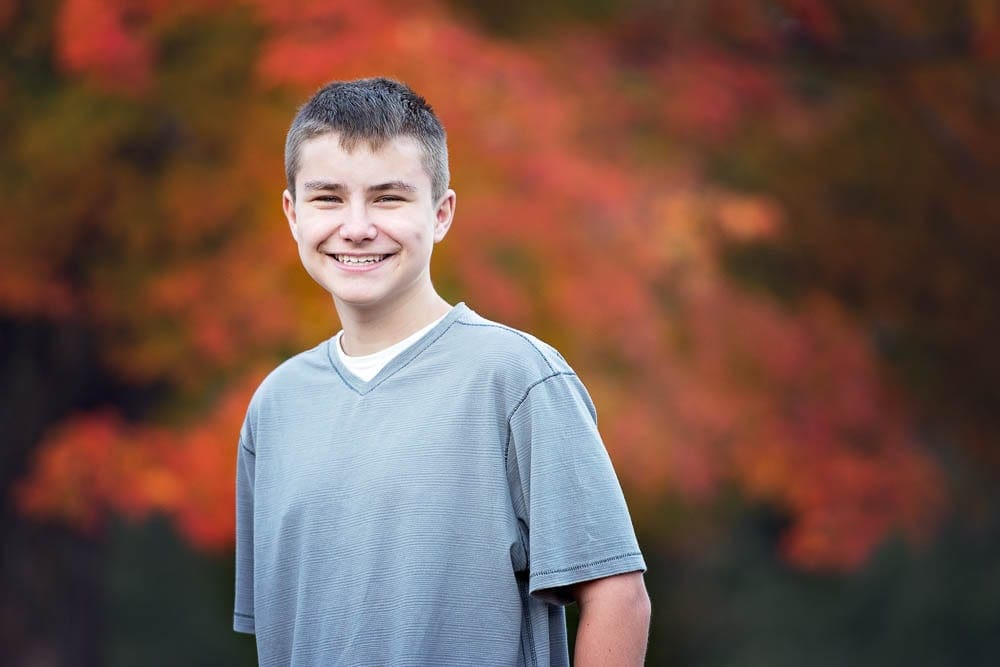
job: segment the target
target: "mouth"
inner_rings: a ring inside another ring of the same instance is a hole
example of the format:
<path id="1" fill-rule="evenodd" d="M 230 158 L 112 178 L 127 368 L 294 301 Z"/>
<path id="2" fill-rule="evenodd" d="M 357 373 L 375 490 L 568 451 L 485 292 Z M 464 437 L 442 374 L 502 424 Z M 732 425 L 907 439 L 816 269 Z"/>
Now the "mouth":
<path id="1" fill-rule="evenodd" d="M 380 263 L 392 255 L 390 254 L 349 255 L 347 254 L 329 254 L 327 255 L 337 262 L 346 266 L 359 267 L 372 266 Z"/>

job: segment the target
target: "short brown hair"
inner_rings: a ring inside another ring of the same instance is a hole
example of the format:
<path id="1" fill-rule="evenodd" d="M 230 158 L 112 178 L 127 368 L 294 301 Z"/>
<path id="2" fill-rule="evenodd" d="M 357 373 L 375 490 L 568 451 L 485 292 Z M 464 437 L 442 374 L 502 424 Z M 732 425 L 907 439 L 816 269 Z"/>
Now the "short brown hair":
<path id="1" fill-rule="evenodd" d="M 397 136 L 411 136 L 419 142 L 423 149 L 423 165 L 430 178 L 435 201 L 444 195 L 450 181 L 445 130 L 429 104 L 406 85 L 394 80 L 382 77 L 328 83 L 300 108 L 287 134 L 285 149 L 285 169 L 288 188 L 293 198 L 302 145 L 307 140 L 329 133 L 339 133 L 341 146 L 352 151 L 359 141 L 368 141 L 374 150 Z"/>

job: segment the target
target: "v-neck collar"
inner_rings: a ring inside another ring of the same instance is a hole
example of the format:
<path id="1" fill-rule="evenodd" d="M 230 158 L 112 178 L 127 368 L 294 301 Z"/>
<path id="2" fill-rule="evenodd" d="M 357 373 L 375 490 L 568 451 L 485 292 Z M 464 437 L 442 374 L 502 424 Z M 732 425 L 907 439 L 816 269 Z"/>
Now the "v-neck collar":
<path id="1" fill-rule="evenodd" d="M 391 360 L 370 380 L 366 381 L 351 373 L 343 363 L 334 347 L 337 342 L 336 335 L 327 341 L 327 357 L 333 369 L 347 386 L 358 394 L 364 395 L 376 388 L 381 383 L 406 366 L 439 338 L 450 327 L 453 322 L 463 315 L 472 311 L 461 301 L 453 307 L 440 321 L 417 340 Z"/>

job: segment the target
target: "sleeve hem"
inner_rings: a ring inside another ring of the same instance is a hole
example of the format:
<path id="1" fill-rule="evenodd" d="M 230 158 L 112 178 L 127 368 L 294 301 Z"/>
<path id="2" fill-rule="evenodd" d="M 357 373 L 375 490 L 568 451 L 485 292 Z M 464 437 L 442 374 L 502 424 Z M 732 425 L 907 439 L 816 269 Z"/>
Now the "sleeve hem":
<path id="1" fill-rule="evenodd" d="M 571 600 L 559 595 L 546 594 L 547 589 L 556 589 L 582 582 L 635 571 L 645 572 L 647 568 L 640 552 L 630 552 L 571 567 L 544 571 L 531 575 L 529 582 L 529 593 L 546 601 L 565 604 Z"/>
<path id="2" fill-rule="evenodd" d="M 255 621 L 253 617 L 248 615 L 236 613 L 233 618 L 233 630 L 240 633 L 251 634 L 255 634 Z"/>

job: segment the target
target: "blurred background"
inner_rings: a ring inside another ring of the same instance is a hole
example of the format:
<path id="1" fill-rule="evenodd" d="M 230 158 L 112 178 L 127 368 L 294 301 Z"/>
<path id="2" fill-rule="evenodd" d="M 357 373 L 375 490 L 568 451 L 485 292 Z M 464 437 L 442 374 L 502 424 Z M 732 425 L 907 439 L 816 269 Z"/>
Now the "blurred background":
<path id="1" fill-rule="evenodd" d="M 563 0 L 454 2 L 218 0 L 0 0 L 0 425 L 0 561 L 0 661 L 5 665 L 246 665 L 255 661 L 253 638 L 231 632 L 234 464 L 238 431 L 249 396 L 266 371 L 339 329 L 330 301 L 302 270 L 280 210 L 284 133 L 298 105 L 328 80 L 387 74 L 406 81 L 431 102 L 448 128 L 458 212 L 453 230 L 434 256 L 435 283 L 445 297 L 537 335 L 558 347 L 590 388 L 647 557 L 653 610 L 650 665 L 1000 665 L 1000 345 L 1000 291 L 990 268 L 1000 266 L 1000 4 L 992 0 Z"/>

